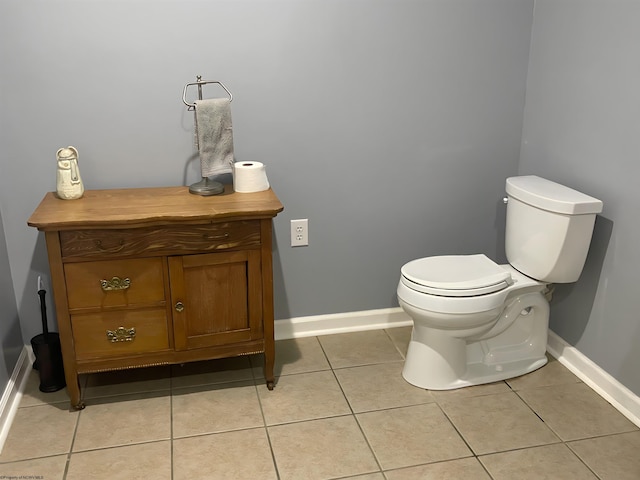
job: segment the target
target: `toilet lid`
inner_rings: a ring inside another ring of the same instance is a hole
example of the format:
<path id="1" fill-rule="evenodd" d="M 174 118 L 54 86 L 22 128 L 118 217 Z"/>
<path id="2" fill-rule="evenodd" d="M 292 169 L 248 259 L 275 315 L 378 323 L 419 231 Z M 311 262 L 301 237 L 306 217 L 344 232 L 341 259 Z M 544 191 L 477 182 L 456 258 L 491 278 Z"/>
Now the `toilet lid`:
<path id="1" fill-rule="evenodd" d="M 482 254 L 472 255 L 437 256 L 414 260 L 404 265 L 401 270 L 404 283 L 411 288 L 426 293 L 445 296 L 471 296 L 492 293 L 503 289 L 513 283 L 510 272 L 506 270 Z"/>

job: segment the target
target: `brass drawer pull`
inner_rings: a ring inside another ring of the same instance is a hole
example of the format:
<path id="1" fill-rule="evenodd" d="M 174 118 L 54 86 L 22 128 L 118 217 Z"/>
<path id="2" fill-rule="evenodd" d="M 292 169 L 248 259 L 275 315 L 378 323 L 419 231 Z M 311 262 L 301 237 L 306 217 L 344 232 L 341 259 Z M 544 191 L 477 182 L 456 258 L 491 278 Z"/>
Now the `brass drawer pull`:
<path id="1" fill-rule="evenodd" d="M 135 339 L 136 331 L 134 327 L 130 328 L 126 328 L 120 325 L 115 331 L 107 330 L 106 333 L 108 340 L 112 343 L 133 341 Z"/>
<path id="2" fill-rule="evenodd" d="M 180 312 L 184 311 L 184 304 L 180 301 L 175 304 L 175 310 L 180 313 Z"/>
<path id="3" fill-rule="evenodd" d="M 119 277 L 115 276 L 110 280 L 101 279 L 100 282 L 102 290 L 106 291 L 125 290 L 129 288 L 131 284 L 131 281 L 128 277 L 123 279 Z"/>

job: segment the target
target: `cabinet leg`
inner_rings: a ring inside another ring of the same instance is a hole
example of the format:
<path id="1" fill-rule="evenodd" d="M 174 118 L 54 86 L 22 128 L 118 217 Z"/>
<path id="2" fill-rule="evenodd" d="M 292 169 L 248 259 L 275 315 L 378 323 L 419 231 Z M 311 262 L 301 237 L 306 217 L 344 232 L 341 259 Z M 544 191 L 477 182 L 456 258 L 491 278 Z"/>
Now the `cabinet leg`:
<path id="1" fill-rule="evenodd" d="M 85 408 L 85 404 L 81 399 L 81 392 L 79 383 L 79 379 L 77 375 L 75 375 L 74 381 L 69 381 L 69 378 L 67 378 L 67 389 L 70 399 L 71 408 L 75 410 L 81 410 Z"/>
<path id="2" fill-rule="evenodd" d="M 275 386 L 274 363 L 275 357 L 275 353 L 273 349 L 266 348 L 264 355 L 264 374 L 266 382 L 267 387 L 269 390 L 273 390 Z"/>

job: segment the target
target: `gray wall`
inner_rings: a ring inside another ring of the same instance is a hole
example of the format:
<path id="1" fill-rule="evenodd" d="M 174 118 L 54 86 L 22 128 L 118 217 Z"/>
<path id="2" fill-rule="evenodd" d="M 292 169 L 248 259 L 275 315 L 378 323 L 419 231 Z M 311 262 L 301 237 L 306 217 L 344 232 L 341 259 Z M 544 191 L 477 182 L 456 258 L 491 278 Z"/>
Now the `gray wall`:
<path id="1" fill-rule="evenodd" d="M 81 2 L 4 0 L 0 5 L 2 104 L 0 197 L 24 340 L 39 332 L 37 302 L 32 298 L 37 276 L 48 272 L 44 239 L 25 222 L 46 191 L 55 190 L 55 150 L 69 144 L 79 148 L 81 172 L 87 189 L 190 184 L 199 175 L 193 147 L 193 116 L 181 102 L 182 88 L 197 75 L 223 81 L 235 95 L 232 105 L 236 159 L 264 161 L 270 181 L 286 209 L 275 221 L 275 281 L 276 319 L 397 306 L 395 292 L 400 266 L 409 259 L 431 254 L 484 252 L 495 258 L 501 250 L 502 192 L 505 177 L 517 173 L 533 0 L 466 0 L 412 1 L 378 0 L 101 1 Z M 310 247 L 289 247 L 289 219 L 309 217 Z"/>
<path id="2" fill-rule="evenodd" d="M 7 248 L 2 217 L 2 209 L 0 203 L 0 397 L 11 376 L 24 344 L 23 344 L 15 297 L 15 294 L 10 271 Z"/>
<path id="3" fill-rule="evenodd" d="M 585 270 L 578 284 L 558 288 L 551 310 L 551 328 L 636 394 L 640 394 L 640 378 L 637 373 L 640 362 L 640 318 L 636 304 L 640 279 L 639 221 L 640 193 L 637 180 L 640 175 L 640 67 L 638 47 L 640 43 L 640 2 L 619 0 L 536 0 L 527 90 L 520 173 L 541 175 L 566 184 L 603 200 L 604 210 L 597 220 L 592 245 Z"/>

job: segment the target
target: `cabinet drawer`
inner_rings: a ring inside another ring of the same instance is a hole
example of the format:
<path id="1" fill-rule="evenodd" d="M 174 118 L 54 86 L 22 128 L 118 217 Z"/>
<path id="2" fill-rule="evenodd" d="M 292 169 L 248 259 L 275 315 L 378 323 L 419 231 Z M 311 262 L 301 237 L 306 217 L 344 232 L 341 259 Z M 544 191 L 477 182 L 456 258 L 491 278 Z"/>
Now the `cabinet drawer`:
<path id="1" fill-rule="evenodd" d="M 69 309 L 140 306 L 141 305 L 159 305 L 164 304 L 164 290 L 163 259 L 158 257 L 153 258 L 87 262 L 65 264 L 64 268 L 66 280 Z"/>
<path id="2" fill-rule="evenodd" d="M 156 309 L 128 310 L 97 313 L 72 315 L 71 320 L 76 358 L 84 360 L 88 359 L 131 355 L 165 350 L 169 349 L 168 323 L 166 316 L 166 309 Z"/>
<path id="3" fill-rule="evenodd" d="M 61 254 L 64 259 L 94 257 L 116 257 L 148 255 L 167 255 L 197 252 L 209 252 L 225 249 L 260 245 L 261 238 L 260 220 L 239 221 L 197 225 L 169 225 L 154 227 L 102 230 L 77 230 L 60 232 Z"/>

